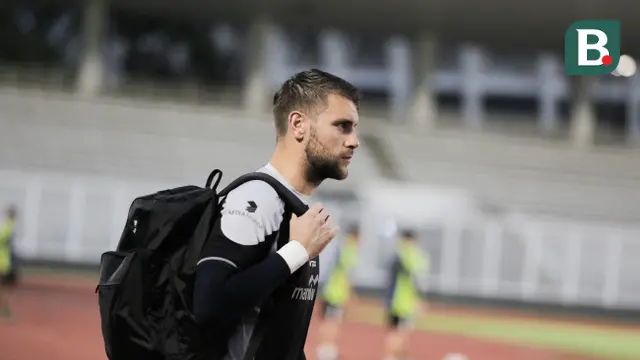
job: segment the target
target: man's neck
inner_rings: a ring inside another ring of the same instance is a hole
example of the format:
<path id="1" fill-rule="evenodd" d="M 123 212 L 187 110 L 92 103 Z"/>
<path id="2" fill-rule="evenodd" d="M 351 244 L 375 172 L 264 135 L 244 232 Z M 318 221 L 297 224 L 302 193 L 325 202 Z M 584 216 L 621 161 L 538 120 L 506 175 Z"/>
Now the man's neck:
<path id="1" fill-rule="evenodd" d="M 269 162 L 282 176 L 296 191 L 306 196 L 311 196 L 317 187 L 317 185 L 307 181 L 304 171 L 304 164 L 302 159 L 291 160 L 291 156 L 284 154 L 282 149 L 277 149 Z"/>

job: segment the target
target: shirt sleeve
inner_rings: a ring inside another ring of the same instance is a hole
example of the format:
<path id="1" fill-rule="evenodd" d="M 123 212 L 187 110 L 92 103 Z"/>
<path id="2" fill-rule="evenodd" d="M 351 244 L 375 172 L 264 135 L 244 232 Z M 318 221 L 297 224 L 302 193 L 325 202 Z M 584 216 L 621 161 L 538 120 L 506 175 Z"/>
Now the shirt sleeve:
<path id="1" fill-rule="evenodd" d="M 213 230 L 203 248 L 202 254 L 198 265 L 208 261 L 219 261 L 227 263 L 235 268 L 244 269 L 266 257 L 271 249 L 275 234 L 278 230 L 283 218 L 284 210 L 284 205 L 273 188 L 265 182 L 257 181 L 251 181 L 240 186 L 229 193 L 223 201 L 220 217 L 214 225 Z"/>
<path id="2" fill-rule="evenodd" d="M 198 323 L 206 323 L 213 320 L 224 322 L 230 327 L 245 312 L 253 306 L 259 306 L 263 300 L 289 276 L 308 261 L 308 254 L 302 245 L 296 241 L 291 241 L 276 252 L 271 252 L 275 236 L 283 219 L 284 205 L 275 192 L 268 184 L 261 182 L 248 182 L 228 194 L 224 202 L 221 216 L 216 222 L 210 236 L 205 243 L 197 269 L 194 290 L 194 314 Z"/>

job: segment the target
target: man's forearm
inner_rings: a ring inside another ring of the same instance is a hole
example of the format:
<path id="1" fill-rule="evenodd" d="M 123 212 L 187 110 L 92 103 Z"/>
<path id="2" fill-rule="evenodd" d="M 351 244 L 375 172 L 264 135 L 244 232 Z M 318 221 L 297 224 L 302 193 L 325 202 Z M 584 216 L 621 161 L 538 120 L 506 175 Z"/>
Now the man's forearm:
<path id="1" fill-rule="evenodd" d="M 271 254 L 263 261 L 241 271 L 226 262 L 214 260 L 206 261 L 200 264 L 197 270 L 194 288 L 194 314 L 198 323 L 206 323 L 215 319 L 236 319 L 253 307 L 258 306 L 280 285 L 286 280 L 289 275 L 305 263 L 308 259 L 306 252 L 299 243 L 289 243 L 277 252 Z"/>

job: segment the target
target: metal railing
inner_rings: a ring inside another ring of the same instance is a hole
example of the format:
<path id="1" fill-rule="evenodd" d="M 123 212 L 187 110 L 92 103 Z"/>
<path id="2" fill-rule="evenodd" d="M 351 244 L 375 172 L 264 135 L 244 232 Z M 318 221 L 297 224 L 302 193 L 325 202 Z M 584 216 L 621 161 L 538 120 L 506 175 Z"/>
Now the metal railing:
<path id="1" fill-rule="evenodd" d="M 421 242 L 431 252 L 432 264 L 429 285 L 432 290 L 441 293 L 564 303 L 568 305 L 584 304 L 616 308 L 640 308 L 640 263 L 636 262 L 640 255 L 640 226 L 611 223 L 577 221 L 555 217 L 526 214 L 481 215 L 471 220 L 453 216 L 455 210 L 438 218 L 421 224 Z M 16 203 L 20 210 L 17 250 L 26 258 L 97 264 L 101 253 L 114 248 L 122 231 L 130 203 L 135 197 L 180 184 L 158 183 L 127 179 L 112 179 L 64 174 L 0 171 L 0 203 Z M 374 288 L 383 286 L 386 279 L 386 260 L 393 251 L 393 243 L 379 231 L 384 218 L 402 215 L 389 210 L 389 204 L 384 208 L 365 203 L 361 215 L 364 236 L 355 284 Z M 409 212 L 418 210 L 401 198 L 394 207 Z M 339 201 L 331 200 L 333 207 L 346 209 Z M 350 211 L 344 211 L 339 217 L 355 217 Z"/>

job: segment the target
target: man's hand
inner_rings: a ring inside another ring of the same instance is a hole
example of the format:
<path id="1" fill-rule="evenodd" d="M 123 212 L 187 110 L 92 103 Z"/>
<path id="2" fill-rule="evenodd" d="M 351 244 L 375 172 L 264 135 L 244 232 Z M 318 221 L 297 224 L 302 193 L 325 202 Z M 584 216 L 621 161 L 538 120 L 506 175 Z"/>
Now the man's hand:
<path id="1" fill-rule="evenodd" d="M 308 253 L 310 258 L 313 258 L 320 254 L 335 237 L 338 232 L 338 228 L 331 225 L 332 218 L 322 204 L 319 203 L 312 206 L 305 214 L 300 217 L 293 214 L 290 223 L 290 240 L 295 240 L 301 243 Z"/>

